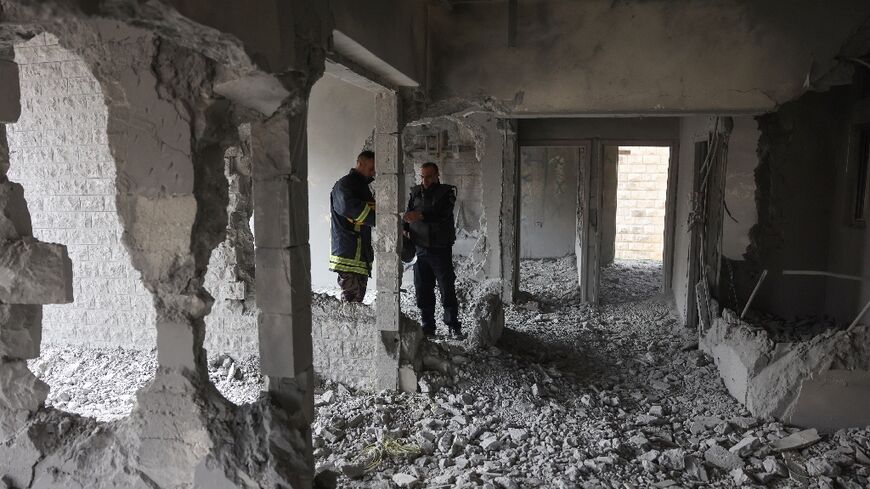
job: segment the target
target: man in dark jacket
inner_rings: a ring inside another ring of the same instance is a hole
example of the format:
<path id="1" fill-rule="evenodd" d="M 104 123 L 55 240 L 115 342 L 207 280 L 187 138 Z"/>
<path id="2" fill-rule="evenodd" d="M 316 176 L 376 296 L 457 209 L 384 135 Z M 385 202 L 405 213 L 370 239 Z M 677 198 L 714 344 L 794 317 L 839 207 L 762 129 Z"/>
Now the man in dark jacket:
<path id="1" fill-rule="evenodd" d="M 425 335 L 431 337 L 435 335 L 436 328 L 434 316 L 435 310 L 435 298 L 434 289 L 437 281 L 444 313 L 443 319 L 453 339 L 464 339 L 459 318 L 459 308 L 455 288 L 456 277 L 452 259 L 452 247 L 455 241 L 454 206 L 456 199 L 456 187 L 440 183 L 438 166 L 434 163 L 428 162 L 423 164 L 420 171 L 421 183 L 411 189 L 407 210 L 403 217 L 405 228 L 416 248 L 416 262 L 414 266 L 414 278 L 417 304 L 420 309 L 422 317 L 422 328 Z"/>
<path id="2" fill-rule="evenodd" d="M 329 269 L 338 273 L 338 283 L 342 290 L 342 300 L 349 302 L 362 302 L 365 295 L 374 255 L 372 246 L 371 229 L 375 224 L 375 198 L 369 187 L 375 176 L 374 152 L 364 150 L 357 158 L 356 166 L 346 175 L 337 181 L 330 194 L 331 223 L 331 251 Z"/>

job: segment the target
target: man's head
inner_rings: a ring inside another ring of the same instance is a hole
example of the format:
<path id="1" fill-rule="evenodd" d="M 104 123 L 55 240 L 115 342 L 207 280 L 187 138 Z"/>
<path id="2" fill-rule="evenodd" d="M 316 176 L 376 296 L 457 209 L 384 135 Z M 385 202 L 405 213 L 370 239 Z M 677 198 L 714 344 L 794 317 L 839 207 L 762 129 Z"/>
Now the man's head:
<path id="1" fill-rule="evenodd" d="M 425 190 L 435 184 L 440 183 L 439 176 L 439 169 L 436 163 L 430 162 L 426 162 L 421 166 L 420 173 L 421 184 Z"/>
<path id="2" fill-rule="evenodd" d="M 375 178 L 375 154 L 371 151 L 363 151 L 358 156 L 355 168 L 357 172 L 367 178 Z"/>

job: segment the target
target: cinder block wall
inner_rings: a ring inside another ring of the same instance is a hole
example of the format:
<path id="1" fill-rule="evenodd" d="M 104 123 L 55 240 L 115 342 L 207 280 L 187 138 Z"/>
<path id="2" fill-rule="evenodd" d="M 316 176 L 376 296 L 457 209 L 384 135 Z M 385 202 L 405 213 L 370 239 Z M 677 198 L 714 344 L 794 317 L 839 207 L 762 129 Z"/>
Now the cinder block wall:
<path id="1" fill-rule="evenodd" d="M 34 236 L 42 241 L 67 245 L 73 268 L 74 303 L 65 305 L 45 305 L 43 318 L 43 344 L 83 344 L 107 346 L 154 347 L 154 309 L 152 300 L 121 241 L 123 229 L 115 206 L 115 165 L 107 143 L 107 112 L 99 84 L 83 61 L 61 47 L 53 37 L 40 35 L 15 48 L 16 61 L 20 66 L 22 114 L 18 122 L 7 127 L 10 150 L 11 167 L 8 173 L 10 179 L 23 185 L 32 218 Z"/>
<path id="2" fill-rule="evenodd" d="M 662 260 L 669 156 L 669 147 L 619 147 L 618 166 L 615 253 L 615 259 L 633 259 Z"/>

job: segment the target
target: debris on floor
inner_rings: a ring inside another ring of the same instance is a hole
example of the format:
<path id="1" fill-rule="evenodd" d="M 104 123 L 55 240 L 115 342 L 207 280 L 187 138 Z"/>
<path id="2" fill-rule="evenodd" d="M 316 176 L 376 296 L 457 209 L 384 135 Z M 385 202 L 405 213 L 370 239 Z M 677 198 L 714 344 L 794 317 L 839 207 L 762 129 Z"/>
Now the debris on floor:
<path id="1" fill-rule="evenodd" d="M 337 383 L 325 383 L 316 395 L 316 417 L 312 427 L 319 480 L 337 480 L 337 487 L 517 488 L 784 487 L 870 488 L 870 428 L 845 430 L 815 438 L 775 420 L 755 418 L 729 395 L 709 357 L 697 349 L 694 333 L 678 325 L 668 304 L 661 298 L 596 306 L 570 304 L 558 308 L 548 306 L 561 296 L 557 287 L 532 289 L 531 301 L 549 305 L 540 309 L 514 306 L 505 307 L 506 331 L 496 347 L 468 349 L 462 341 L 436 340 L 428 372 L 420 379 L 421 393 L 357 392 Z M 153 370 L 153 356 L 126 352 L 46 349 L 34 369 L 53 387 L 51 402 L 57 403 L 58 385 L 83 407 L 91 397 L 79 393 L 110 354 L 118 359 L 106 370 L 125 382 L 99 382 L 89 387 L 105 390 L 93 399 L 115 397 L 118 388 L 131 395 Z M 241 361 L 216 356 L 208 367 L 219 389 L 236 402 L 248 402 L 262 387 L 255 358 Z M 69 383 L 61 384 L 60 374 L 77 359 L 81 361 Z"/>

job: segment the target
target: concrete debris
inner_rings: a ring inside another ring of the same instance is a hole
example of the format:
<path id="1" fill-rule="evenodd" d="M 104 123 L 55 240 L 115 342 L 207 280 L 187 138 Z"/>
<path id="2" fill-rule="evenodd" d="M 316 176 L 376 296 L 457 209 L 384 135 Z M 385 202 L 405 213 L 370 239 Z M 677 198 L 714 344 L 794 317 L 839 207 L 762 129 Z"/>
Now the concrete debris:
<path id="1" fill-rule="evenodd" d="M 797 450 L 813 445 L 821 440 L 816 429 L 813 428 L 801 431 L 782 438 L 771 443 L 772 448 L 776 451 Z"/>
<path id="2" fill-rule="evenodd" d="M 445 340 L 424 344 L 428 367 L 417 383 L 438 386 L 420 393 L 366 392 L 327 379 L 315 395 L 318 404 L 312 428 L 318 479 L 328 488 L 332 477 L 337 477 L 337 487 L 496 487 L 616 487 L 610 481 L 629 481 L 635 487 L 731 487 L 737 484 L 782 484 L 799 469 L 821 487 L 827 477 L 843 487 L 868 487 L 870 468 L 860 464 L 870 450 L 870 429 L 844 430 L 802 449 L 776 453 L 774 443 L 798 431 L 776 420 L 754 418 L 721 387 L 715 365 L 693 367 L 696 351 L 681 351 L 690 334 L 671 317 L 670 306 L 657 299 L 600 306 L 570 305 L 547 312 L 544 321 L 534 319 L 541 313 L 514 306 L 505 307 L 507 328 L 497 348 L 476 349 L 465 343 Z M 118 419 L 135 404 L 134 390 L 149 379 L 156 366 L 152 354 L 134 354 L 120 350 L 48 349 L 31 366 L 38 376 L 55 387 L 46 402 L 59 406 L 62 393 L 83 412 L 94 413 L 104 404 L 102 419 Z M 223 394 L 241 404 L 255 402 L 263 386 L 256 358 L 237 360 L 223 355 L 209 362 L 209 375 Z M 358 457 L 366 446 L 391 447 L 373 471 Z M 130 398 L 124 408 L 99 401 L 118 395 L 109 390 L 126 383 L 125 392 Z M 90 385 L 73 379 L 99 379 L 99 370 L 111 371 L 120 382 L 97 381 Z M 552 304 L 554 297 L 533 289 L 540 304 Z M 76 431 L 80 425 L 75 422 L 54 429 Z M 666 391 L 655 388 L 653 380 L 668 387 Z M 537 384 L 540 396 L 531 395 L 533 386 Z M 637 423 L 645 415 L 656 421 Z M 231 375 L 233 365 L 243 378 Z"/>

